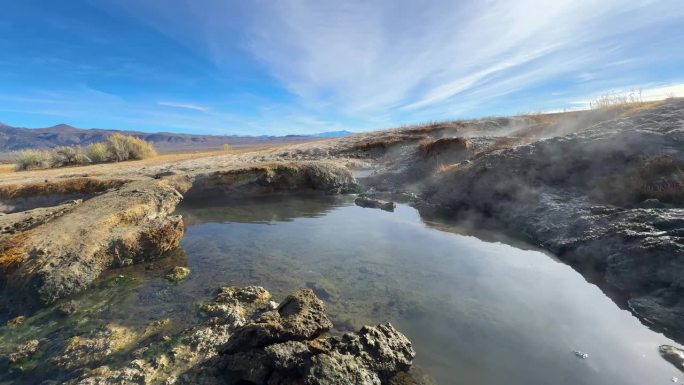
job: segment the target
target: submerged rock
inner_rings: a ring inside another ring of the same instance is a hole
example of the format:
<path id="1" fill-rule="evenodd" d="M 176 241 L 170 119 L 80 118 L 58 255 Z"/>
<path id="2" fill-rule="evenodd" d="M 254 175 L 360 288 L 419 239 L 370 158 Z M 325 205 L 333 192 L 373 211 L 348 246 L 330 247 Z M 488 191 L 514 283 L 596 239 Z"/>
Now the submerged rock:
<path id="1" fill-rule="evenodd" d="M 233 330 L 245 324 L 247 319 L 251 319 L 269 310 L 270 293 L 261 287 L 249 286 L 247 287 L 222 287 L 211 302 L 201 305 L 200 310 L 209 318 L 202 323 L 172 336 L 166 336 L 160 340 L 136 349 L 140 354 L 128 364 L 121 368 L 114 369 L 104 366 L 87 373 L 72 383 L 83 385 L 95 385 L 172 383 L 185 384 L 221 384 L 225 383 L 213 360 L 217 356 L 219 348 L 226 344 Z M 160 331 L 169 323 L 164 320 L 150 324 L 139 339 Z"/>
<path id="2" fill-rule="evenodd" d="M 40 345 L 40 341 L 35 339 L 27 342 L 16 347 L 13 352 L 9 354 L 8 359 L 10 363 L 15 364 L 19 363 L 33 355 L 38 349 Z"/>
<path id="3" fill-rule="evenodd" d="M 105 366 L 85 373 L 73 383 L 84 385 L 144 384 L 163 383 L 188 384 L 225 384 L 227 379 L 257 384 L 309 384 L 313 385 L 346 384 L 374 385 L 389 384 L 398 373 L 403 373 L 410 368 L 415 353 L 410 342 L 390 324 L 364 327 L 358 332 L 335 337 L 321 335 L 333 326 L 325 313 L 324 304 L 308 289 L 298 291 L 289 296 L 272 311 L 270 294 L 261 287 L 222 287 L 213 300 L 199 307 L 208 318 L 203 323 L 173 336 L 138 349 L 134 359 L 116 370 Z M 87 337 L 88 344 L 104 348 L 93 350 L 95 357 L 100 356 L 99 351 L 113 351 L 112 347 L 99 338 Z M 78 353 L 74 358 L 78 365 L 86 364 Z M 90 366 L 95 361 L 86 361 Z M 85 349 L 71 349 L 80 352 Z"/>
<path id="4" fill-rule="evenodd" d="M 355 199 L 354 203 L 358 206 L 366 208 L 378 208 L 382 210 L 392 212 L 396 206 L 394 202 L 385 201 L 371 198 L 367 197 L 360 196 Z"/>
<path id="5" fill-rule="evenodd" d="M 15 317 L 7 321 L 7 324 L 10 326 L 17 326 L 21 325 L 26 321 L 26 317 L 22 315 Z"/>
<path id="6" fill-rule="evenodd" d="M 178 266 L 174 267 L 169 272 L 169 273 L 165 275 L 165 279 L 166 279 L 172 282 L 178 282 L 184 279 L 189 275 L 191 271 L 189 268 Z"/>
<path id="7" fill-rule="evenodd" d="M 57 312 L 61 314 L 61 315 L 68 316 L 73 315 L 78 309 L 78 302 L 77 304 L 74 300 L 70 300 L 62 303 L 56 308 Z"/>
<path id="8" fill-rule="evenodd" d="M 110 324 L 85 336 L 75 336 L 68 340 L 61 354 L 55 357 L 53 361 L 57 366 L 67 369 L 72 369 L 89 365 L 99 362 L 108 357 L 112 354 L 130 346 L 135 342 L 138 335 L 132 330 L 128 328 L 114 324 Z"/>
<path id="9" fill-rule="evenodd" d="M 659 352 L 664 359 L 671 363 L 680 370 L 684 372 L 684 350 L 668 345 L 661 345 L 659 348 Z"/>

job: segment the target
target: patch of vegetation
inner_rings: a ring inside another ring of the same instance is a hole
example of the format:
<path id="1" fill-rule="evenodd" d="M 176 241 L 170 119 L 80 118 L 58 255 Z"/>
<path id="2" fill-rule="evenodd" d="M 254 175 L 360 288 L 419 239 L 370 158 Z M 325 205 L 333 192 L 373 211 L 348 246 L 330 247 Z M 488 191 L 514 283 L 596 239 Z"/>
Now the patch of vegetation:
<path id="1" fill-rule="evenodd" d="M 131 160 L 140 160 L 155 156 L 157 154 L 153 144 L 135 136 L 126 136 L 115 132 L 103 142 L 91 143 L 84 152 L 80 146 L 61 146 L 50 151 L 29 149 L 16 152 L 15 161 L 17 170 L 26 170 L 52 168 L 111 162 L 117 162 Z"/>
<path id="2" fill-rule="evenodd" d="M 90 161 L 94 163 L 101 163 L 109 161 L 111 157 L 110 152 L 108 147 L 105 143 L 101 142 L 97 142 L 89 145 L 86 149 L 86 154 Z"/>
<path id="3" fill-rule="evenodd" d="M 18 170 L 27 170 L 36 169 L 49 168 L 51 164 L 51 153 L 48 151 L 29 149 L 17 152 L 15 162 Z"/>
<path id="4" fill-rule="evenodd" d="M 435 140 L 427 139 L 419 142 L 419 151 L 423 156 L 427 156 L 446 151 L 451 151 L 466 150 L 470 148 L 472 144 L 469 140 L 463 137 L 454 137 L 452 138 L 443 138 Z"/>
<path id="5" fill-rule="evenodd" d="M 612 92 L 601 95 L 595 98 L 589 102 L 591 109 L 609 109 L 611 108 L 628 106 L 643 103 L 642 93 L 642 89 L 632 89 L 632 90 L 621 92 Z"/>
<path id="6" fill-rule="evenodd" d="M 134 136 L 127 136 L 117 133 L 115 133 L 108 137 L 105 143 L 112 160 L 115 161 L 139 160 L 151 157 L 156 155 L 156 151 L 151 143 Z"/>
<path id="7" fill-rule="evenodd" d="M 598 181 L 591 192 L 592 198 L 602 201 L 615 204 L 633 204 L 649 199 L 657 199 L 663 202 L 678 204 L 684 203 L 684 160 L 674 155 L 668 154 L 662 154 L 643 158 L 625 168 L 624 172 Z"/>

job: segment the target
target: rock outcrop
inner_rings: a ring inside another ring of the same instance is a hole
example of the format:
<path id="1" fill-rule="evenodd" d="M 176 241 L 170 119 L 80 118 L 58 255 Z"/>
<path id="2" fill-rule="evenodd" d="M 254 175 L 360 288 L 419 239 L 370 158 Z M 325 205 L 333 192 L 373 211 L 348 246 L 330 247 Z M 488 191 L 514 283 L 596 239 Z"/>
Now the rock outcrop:
<path id="1" fill-rule="evenodd" d="M 163 181 L 139 181 L 92 198 L 79 204 L 73 203 L 50 209 L 34 209 L 52 213 L 39 223 L 25 226 L 25 231 L 7 235 L 0 239 L 0 285 L 5 291 L 4 297 L 9 309 L 49 303 L 85 289 L 107 269 L 127 265 L 158 256 L 176 247 L 184 232 L 181 217 L 170 215 L 182 197 L 176 190 Z M 22 212 L 5 216 L 25 216 Z M 40 217 L 31 215 L 34 219 Z"/>
<path id="2" fill-rule="evenodd" d="M 423 191 L 428 201 L 450 215 L 469 215 L 474 213 L 548 249 L 599 285 L 621 305 L 629 308 L 651 326 L 681 340 L 684 334 L 684 100 L 674 100 L 635 115 L 590 126 L 569 135 L 552 138 L 513 148 L 491 151 L 451 170 L 437 175 Z"/>
<path id="3" fill-rule="evenodd" d="M 185 229 L 180 216 L 172 215 L 184 192 L 189 199 L 202 199 L 215 195 L 235 197 L 275 192 L 310 191 L 332 194 L 354 191 L 356 187 L 355 180 L 347 168 L 335 162 L 306 161 L 240 164 L 224 167 L 215 166 L 203 169 L 155 173 L 148 177 L 137 175 L 134 181 L 122 179 L 110 180 L 78 177 L 52 182 L 0 186 L 0 197 L 6 206 L 28 208 L 42 200 L 47 202 L 75 194 L 85 198 L 50 207 L 33 207 L 28 210 L 0 215 L 0 289 L 6 293 L 0 300 L 0 308 L 11 315 L 46 304 L 84 290 L 107 269 L 129 265 L 156 257 L 177 247 Z M 175 280 L 187 272 L 180 269 L 171 278 Z"/>
<path id="4" fill-rule="evenodd" d="M 349 333 L 339 337 L 317 338 L 332 326 L 324 311 L 323 304 L 309 288 L 297 292 L 285 299 L 276 310 L 264 313 L 258 318 L 237 329 L 221 352 L 220 363 L 221 367 L 237 375 L 240 379 L 256 384 L 291 384 L 295 383 L 318 384 L 387 384 L 397 373 L 409 370 L 415 354 L 410 342 L 390 324 L 363 327 L 358 333 Z"/>
<path id="5" fill-rule="evenodd" d="M 190 200 L 216 196 L 225 196 L 236 197 L 277 192 L 300 192 L 315 191 L 327 194 L 336 194 L 356 191 L 355 179 L 349 169 L 335 162 L 315 161 L 304 161 L 302 162 L 278 162 L 257 164 L 193 175 L 191 187 L 185 194 L 186 198 Z"/>
<path id="6" fill-rule="evenodd" d="M 223 287 L 210 303 L 202 305 L 200 309 L 208 318 L 202 325 L 186 330 L 179 336 L 157 343 L 164 348 L 152 345 L 141 350 L 157 353 L 136 359 L 118 370 L 103 366 L 85 374 L 73 382 L 81 385 L 150 384 L 167 381 L 179 384 L 225 384 L 227 379 L 257 384 L 361 384 L 389 384 L 394 377 L 409 370 L 415 353 L 409 340 L 389 324 L 364 327 L 358 332 L 335 337 L 321 335 L 333 326 L 325 313 L 323 303 L 308 289 L 298 291 L 289 296 L 275 308 L 271 307 L 270 294 L 261 287 Z M 109 351 L 122 344 L 99 342 L 98 337 L 76 341 L 75 346 L 103 345 L 106 349 L 95 349 L 95 352 Z M 70 361 L 79 362 L 83 359 L 82 350 L 74 348 L 74 352 L 80 353 Z M 69 359 L 68 353 L 61 358 Z"/>

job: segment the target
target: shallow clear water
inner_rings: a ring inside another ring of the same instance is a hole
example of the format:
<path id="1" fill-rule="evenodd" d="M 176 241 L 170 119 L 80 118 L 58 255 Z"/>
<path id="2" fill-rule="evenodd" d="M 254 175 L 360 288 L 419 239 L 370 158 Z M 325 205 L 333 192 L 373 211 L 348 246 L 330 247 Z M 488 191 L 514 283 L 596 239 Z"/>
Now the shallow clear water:
<path id="1" fill-rule="evenodd" d="M 658 355 L 658 345 L 674 342 L 646 328 L 628 312 L 618 308 L 609 298 L 568 266 L 537 250 L 511 242 L 488 242 L 480 239 L 505 239 L 500 233 L 478 238 L 463 234 L 460 227 L 444 223 L 423 221 L 416 210 L 402 204 L 392 213 L 353 206 L 353 197 L 274 197 L 248 201 L 206 202 L 200 206 L 185 204 L 178 208 L 187 226 L 181 250 L 168 258 L 111 272 L 94 288 L 76 298 L 80 311 L 70 318 L 56 316 L 53 309 L 45 309 L 29 319 L 23 328 L 0 327 L 0 351 L 16 342 L 41 337 L 51 340 L 44 354 L 25 366 L 24 373 L 0 373 L 0 383 L 39 383 L 41 360 L 59 350 L 67 339 L 112 322 L 139 330 L 152 320 L 170 318 L 176 331 L 197 321 L 197 303 L 210 298 L 218 286 L 259 284 L 272 292 L 278 301 L 294 290 L 309 286 L 325 301 L 338 331 L 345 331 L 389 320 L 412 340 L 418 355 L 415 361 L 417 372 L 440 384 L 548 384 L 561 385 L 666 384 L 682 374 Z M 193 271 L 187 279 L 175 285 L 162 279 L 169 266 L 187 266 Z M 573 354 L 574 349 L 590 354 L 584 361 Z M 111 360 L 130 361 L 130 356 L 121 354 Z"/>
<path id="2" fill-rule="evenodd" d="M 394 213 L 356 207 L 349 198 L 275 198 L 222 206 L 184 207 L 180 210 L 189 225 L 182 245 L 193 273 L 185 286 L 199 288 L 214 284 L 262 284 L 278 296 L 305 286 L 312 287 L 327 303 L 335 324 L 341 329 L 357 328 L 361 325 L 390 321 L 412 340 L 417 352 L 416 365 L 440 384 L 665 384 L 680 373 L 658 355 L 657 346 L 672 341 L 646 328 L 628 312 L 620 309 L 597 288 L 568 266 L 539 251 L 527 250 L 449 232 L 450 225 L 439 224 L 440 231 L 425 224 L 415 209 L 400 204 Z M 587 352 L 590 357 L 583 360 L 573 354 L 574 349 Z"/>

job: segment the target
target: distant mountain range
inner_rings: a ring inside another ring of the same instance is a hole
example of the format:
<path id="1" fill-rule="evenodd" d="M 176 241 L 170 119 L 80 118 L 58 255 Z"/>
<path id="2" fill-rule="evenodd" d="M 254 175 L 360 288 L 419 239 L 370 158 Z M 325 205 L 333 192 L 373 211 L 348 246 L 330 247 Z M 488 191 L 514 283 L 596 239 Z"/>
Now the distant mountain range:
<path id="1" fill-rule="evenodd" d="M 264 136 L 239 136 L 203 135 L 168 133 L 164 132 L 154 133 L 97 129 L 83 129 L 61 124 L 46 128 L 22 128 L 10 126 L 0 123 L 0 154 L 29 148 L 48 149 L 60 146 L 83 145 L 105 140 L 109 135 L 117 132 L 127 135 L 133 135 L 152 142 L 158 151 L 165 152 L 220 148 L 225 143 L 235 147 L 274 143 L 284 143 L 296 141 L 347 136 L 353 133 L 346 131 L 326 132 L 308 135 Z"/>

